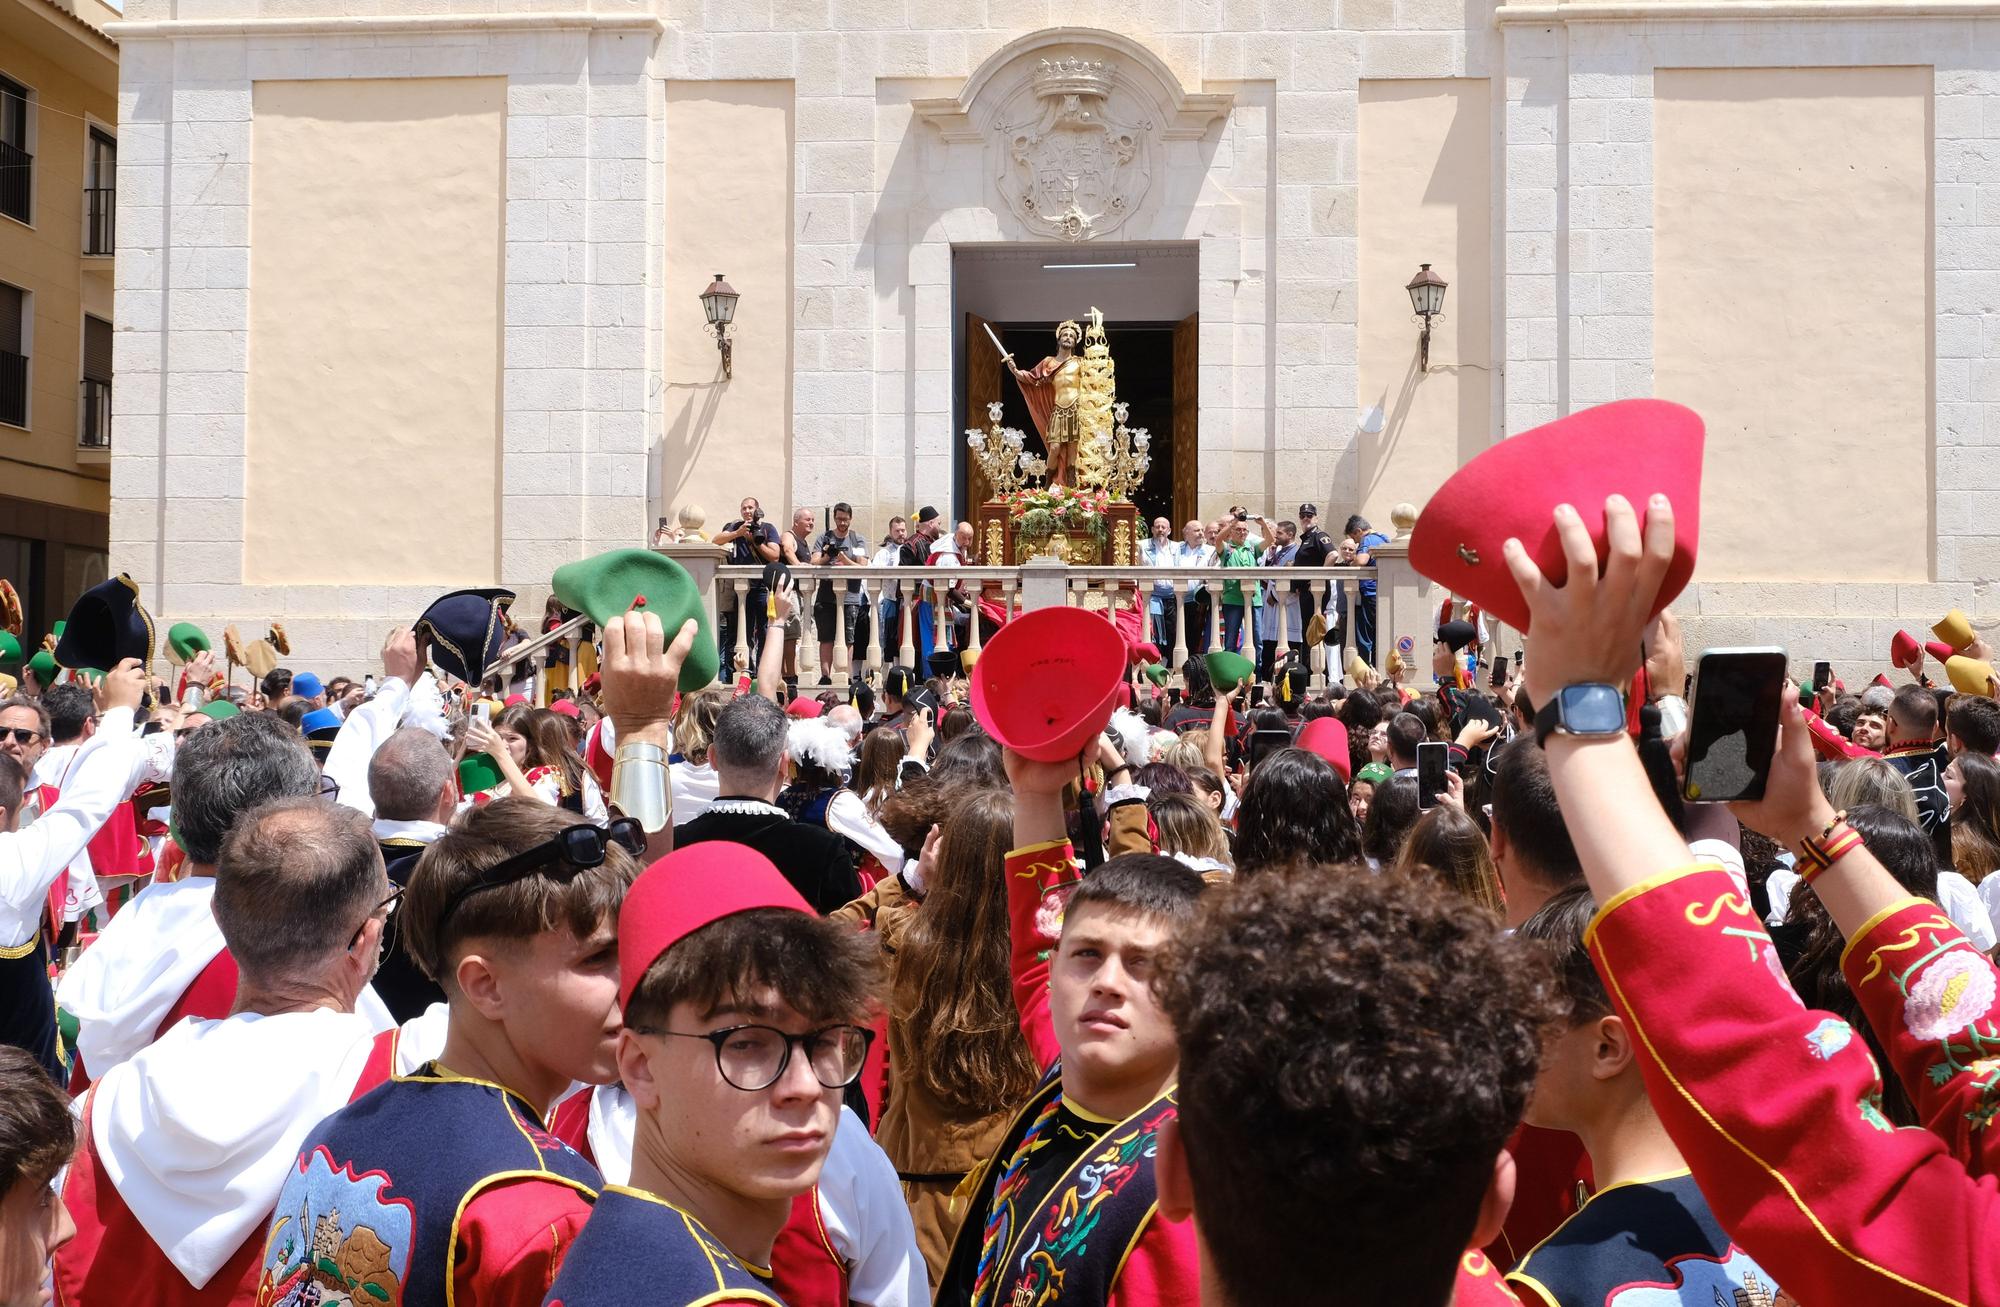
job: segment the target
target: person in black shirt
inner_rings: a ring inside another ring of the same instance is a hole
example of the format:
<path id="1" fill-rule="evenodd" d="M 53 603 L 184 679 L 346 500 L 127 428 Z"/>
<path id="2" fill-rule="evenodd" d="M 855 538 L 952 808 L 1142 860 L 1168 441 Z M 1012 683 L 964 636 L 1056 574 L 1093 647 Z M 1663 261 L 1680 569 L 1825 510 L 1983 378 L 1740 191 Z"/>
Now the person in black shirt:
<path id="1" fill-rule="evenodd" d="M 726 562 L 731 565 L 763 565 L 779 561 L 780 539 L 778 530 L 765 520 L 759 501 L 747 495 L 741 502 L 739 519 L 731 520 L 711 541 L 729 550 Z M 744 610 L 750 614 L 748 633 L 750 662 L 753 667 L 759 660 L 765 632 L 763 615 L 767 601 L 766 587 L 759 580 L 752 583 L 744 602 Z M 737 614 L 735 605 L 725 602 L 719 605 L 717 635 L 722 677 L 726 679 L 735 675 L 735 650 L 737 630 Z"/>
<path id="2" fill-rule="evenodd" d="M 852 845 L 829 829 L 796 820 L 775 802 L 784 784 L 789 718 L 773 701 L 756 693 L 733 700 L 718 716 L 708 755 L 719 776 L 719 796 L 702 815 L 676 828 L 674 840 L 676 848 L 711 840 L 726 840 L 754 848 L 770 860 L 816 912 L 827 914 L 858 897 L 862 891 Z"/>
<path id="3" fill-rule="evenodd" d="M 1316 504 L 1308 502 L 1298 505 L 1298 544 L 1290 564 L 1299 567 L 1320 567 L 1328 565 L 1335 544 L 1319 524 Z M 1300 596 L 1299 607 L 1300 626 L 1294 639 L 1303 641 L 1306 627 L 1316 613 L 1325 611 L 1324 584 L 1316 587 L 1314 582 L 1302 580 L 1290 583 L 1292 591 Z"/>

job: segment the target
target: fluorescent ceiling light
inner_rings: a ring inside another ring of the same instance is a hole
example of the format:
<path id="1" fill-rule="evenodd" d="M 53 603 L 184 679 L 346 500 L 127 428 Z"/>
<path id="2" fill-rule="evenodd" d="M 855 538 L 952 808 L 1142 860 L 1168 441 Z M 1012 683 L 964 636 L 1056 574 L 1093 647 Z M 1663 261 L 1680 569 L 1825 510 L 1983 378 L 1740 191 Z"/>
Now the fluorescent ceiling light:
<path id="1" fill-rule="evenodd" d="M 1137 266 L 1136 262 L 1104 262 L 1102 263 L 1046 263 L 1042 265 L 1043 270 L 1111 269 L 1118 268 L 1133 268 Z"/>

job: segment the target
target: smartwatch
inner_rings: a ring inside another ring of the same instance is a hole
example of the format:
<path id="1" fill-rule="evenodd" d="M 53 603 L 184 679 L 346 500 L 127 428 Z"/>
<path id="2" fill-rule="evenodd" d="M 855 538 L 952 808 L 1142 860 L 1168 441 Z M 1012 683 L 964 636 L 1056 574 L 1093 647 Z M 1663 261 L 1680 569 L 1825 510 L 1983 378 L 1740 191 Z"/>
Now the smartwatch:
<path id="1" fill-rule="evenodd" d="M 1544 745 L 1549 735 L 1556 732 L 1583 737 L 1608 738 L 1622 733 L 1628 728 L 1624 695 L 1616 686 L 1603 683 L 1580 683 L 1564 687 L 1535 714 L 1534 727 L 1537 744 Z"/>

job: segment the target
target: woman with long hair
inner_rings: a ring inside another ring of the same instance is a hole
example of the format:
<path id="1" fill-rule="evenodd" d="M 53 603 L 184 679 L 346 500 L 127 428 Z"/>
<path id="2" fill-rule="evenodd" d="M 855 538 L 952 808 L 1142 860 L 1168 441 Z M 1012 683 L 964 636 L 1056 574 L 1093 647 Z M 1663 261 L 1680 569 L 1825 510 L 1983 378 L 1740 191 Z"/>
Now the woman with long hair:
<path id="1" fill-rule="evenodd" d="M 1405 876 L 1435 876 L 1462 897 L 1499 915 L 1504 915 L 1504 895 L 1488 842 L 1477 824 L 1461 807 L 1442 803 L 1423 813 L 1413 826 L 1394 863 L 1392 875 Z"/>
<path id="2" fill-rule="evenodd" d="M 489 726 L 475 718 L 468 728 L 467 747 L 488 753 L 502 773 L 503 782 L 473 797 L 477 803 L 509 795 L 532 798 L 573 811 L 600 825 L 610 820 L 601 789 L 572 746 L 572 738 L 562 715 L 521 704 L 503 710 Z"/>
<path id="3" fill-rule="evenodd" d="M 1323 865 L 1357 861 L 1361 854 L 1360 834 L 1348 805 L 1346 787 L 1332 767 L 1317 755 L 1297 748 L 1286 748 L 1269 754 L 1250 772 L 1236 816 L 1235 864 L 1238 877 L 1249 877 L 1265 869 L 1300 862 Z"/>
<path id="4" fill-rule="evenodd" d="M 921 863 L 921 899 L 905 895 L 905 879 L 893 877 L 834 916 L 873 923 L 890 966 L 889 1094 L 876 1137 L 898 1170 L 933 1284 L 941 1276 L 964 1210 L 951 1200 L 965 1176 L 997 1148 L 1014 1111 L 1039 1079 L 1012 999 L 1004 860 L 1013 840 L 1013 798 L 1004 788 L 957 785 L 944 798 L 949 818 L 929 836 Z"/>
<path id="5" fill-rule="evenodd" d="M 1369 866 L 1377 870 L 1393 865 L 1409 832 L 1420 814 L 1418 786 L 1414 777 L 1400 776 L 1384 781 L 1376 788 L 1362 832 L 1362 848 Z"/>
<path id="6" fill-rule="evenodd" d="M 1945 770 L 1944 783 L 1951 806 L 1950 825 L 1953 868 L 1975 885 L 1981 885 L 2000 865 L 2000 763 L 1990 757 L 1968 751 L 1959 753 Z"/>

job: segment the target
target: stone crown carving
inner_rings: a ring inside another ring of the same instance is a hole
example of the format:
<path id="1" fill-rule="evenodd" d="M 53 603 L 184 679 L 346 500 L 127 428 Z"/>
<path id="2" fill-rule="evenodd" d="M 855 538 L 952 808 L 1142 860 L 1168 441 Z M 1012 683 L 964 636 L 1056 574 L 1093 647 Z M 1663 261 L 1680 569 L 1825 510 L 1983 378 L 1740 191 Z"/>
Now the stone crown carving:
<path id="1" fill-rule="evenodd" d="M 1040 98 L 1074 95 L 1100 98 L 1108 96 L 1112 91 L 1114 67 L 1108 61 L 1079 58 L 1041 59 L 1033 76 L 1034 94 Z"/>

